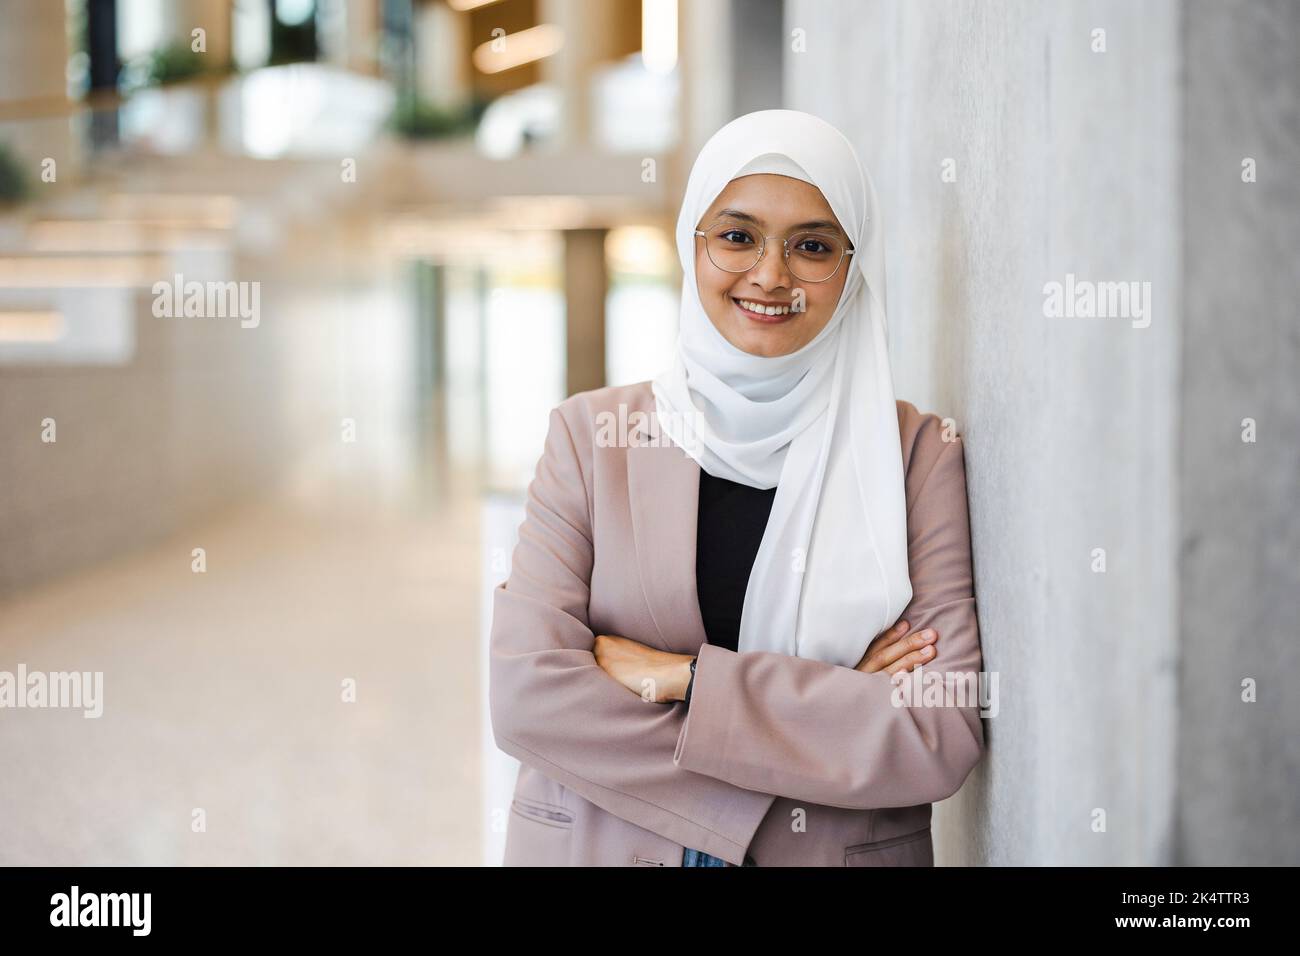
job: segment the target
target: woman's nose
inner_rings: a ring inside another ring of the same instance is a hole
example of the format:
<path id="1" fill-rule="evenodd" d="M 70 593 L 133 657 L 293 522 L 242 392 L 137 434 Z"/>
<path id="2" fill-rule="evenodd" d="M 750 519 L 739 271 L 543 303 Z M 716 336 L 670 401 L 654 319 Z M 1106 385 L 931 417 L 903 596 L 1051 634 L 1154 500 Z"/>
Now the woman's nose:
<path id="1" fill-rule="evenodd" d="M 766 289 L 791 286 L 793 280 L 784 258 L 782 245 L 778 242 L 768 241 L 760 259 L 750 271 L 749 275 L 754 282 Z"/>

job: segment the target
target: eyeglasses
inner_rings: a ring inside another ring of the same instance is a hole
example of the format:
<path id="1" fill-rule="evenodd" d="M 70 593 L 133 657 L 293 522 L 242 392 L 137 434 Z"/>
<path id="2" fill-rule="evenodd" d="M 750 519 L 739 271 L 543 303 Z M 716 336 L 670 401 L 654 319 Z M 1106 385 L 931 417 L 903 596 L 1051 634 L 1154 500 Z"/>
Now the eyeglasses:
<path id="1" fill-rule="evenodd" d="M 844 241 L 833 235 L 815 232 L 799 232 L 783 240 L 783 258 L 792 275 L 804 282 L 814 283 L 827 281 L 835 275 L 844 258 L 853 254 Z M 708 256 L 715 267 L 726 272 L 742 273 L 756 267 L 765 251 L 767 236 L 760 235 L 753 227 L 722 219 L 703 230 L 695 230 L 694 235 L 704 237 Z"/>

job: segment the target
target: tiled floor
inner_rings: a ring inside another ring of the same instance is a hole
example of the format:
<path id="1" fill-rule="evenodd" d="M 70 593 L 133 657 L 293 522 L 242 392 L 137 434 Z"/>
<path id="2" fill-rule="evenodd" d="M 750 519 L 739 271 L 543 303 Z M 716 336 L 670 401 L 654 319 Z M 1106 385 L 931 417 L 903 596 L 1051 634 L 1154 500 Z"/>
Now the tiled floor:
<path id="1" fill-rule="evenodd" d="M 337 497 L 316 503 L 248 505 L 146 550 L 24 592 L 0 604 L 0 670 L 103 671 L 105 712 L 96 720 L 70 710 L 0 708 L 0 864 L 478 864 L 480 860 L 480 766 L 478 502 L 471 496 L 441 510 L 421 506 L 343 505 Z M 191 550 L 206 549 L 207 573 L 191 572 Z M 342 703 L 342 682 L 356 680 L 356 703 Z M 206 814 L 206 832 L 191 829 L 196 807 Z"/>

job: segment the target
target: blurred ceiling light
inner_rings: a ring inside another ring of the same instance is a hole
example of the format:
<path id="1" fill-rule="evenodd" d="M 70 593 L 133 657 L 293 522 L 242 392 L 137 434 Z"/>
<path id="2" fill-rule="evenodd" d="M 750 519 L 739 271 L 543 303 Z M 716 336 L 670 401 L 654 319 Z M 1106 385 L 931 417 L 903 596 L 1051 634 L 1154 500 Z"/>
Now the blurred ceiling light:
<path id="1" fill-rule="evenodd" d="M 472 54 L 473 63 L 481 72 L 491 74 L 520 66 L 555 54 L 563 46 L 563 32 L 558 26 L 551 24 L 540 24 L 533 27 L 486 42 L 477 47 Z M 493 51 L 493 44 L 500 42 L 500 51 Z"/>
<path id="2" fill-rule="evenodd" d="M 647 70 L 654 73 L 665 74 L 671 72 L 676 65 L 678 56 L 678 0 L 642 0 L 642 60 Z"/>
<path id="3" fill-rule="evenodd" d="M 20 256 L 0 257 L 0 287 L 53 289 L 99 287 L 127 287 L 150 286 L 166 273 L 166 258 L 162 256 L 141 255 L 133 256 L 71 257 Z"/>
<path id="4" fill-rule="evenodd" d="M 495 3 L 501 2 L 501 0 L 448 0 L 450 7 L 454 10 L 461 12 L 469 11 Z"/>
<path id="5" fill-rule="evenodd" d="M 0 342 L 6 343 L 19 342 L 53 342 L 61 338 L 64 333 L 65 323 L 63 314 L 58 311 L 46 310 L 44 311 L 0 311 Z"/>

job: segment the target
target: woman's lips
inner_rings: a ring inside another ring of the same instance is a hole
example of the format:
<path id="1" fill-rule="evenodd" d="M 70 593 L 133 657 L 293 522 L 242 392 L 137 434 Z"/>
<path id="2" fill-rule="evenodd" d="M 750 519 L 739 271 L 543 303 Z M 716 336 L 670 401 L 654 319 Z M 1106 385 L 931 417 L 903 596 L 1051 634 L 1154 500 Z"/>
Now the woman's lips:
<path id="1" fill-rule="evenodd" d="M 739 313 L 747 319 L 765 324 L 778 324 L 789 320 L 797 314 L 792 310 L 783 314 L 777 314 L 769 315 L 765 313 L 757 313 L 743 307 L 737 298 L 731 297 L 734 306 Z"/>

